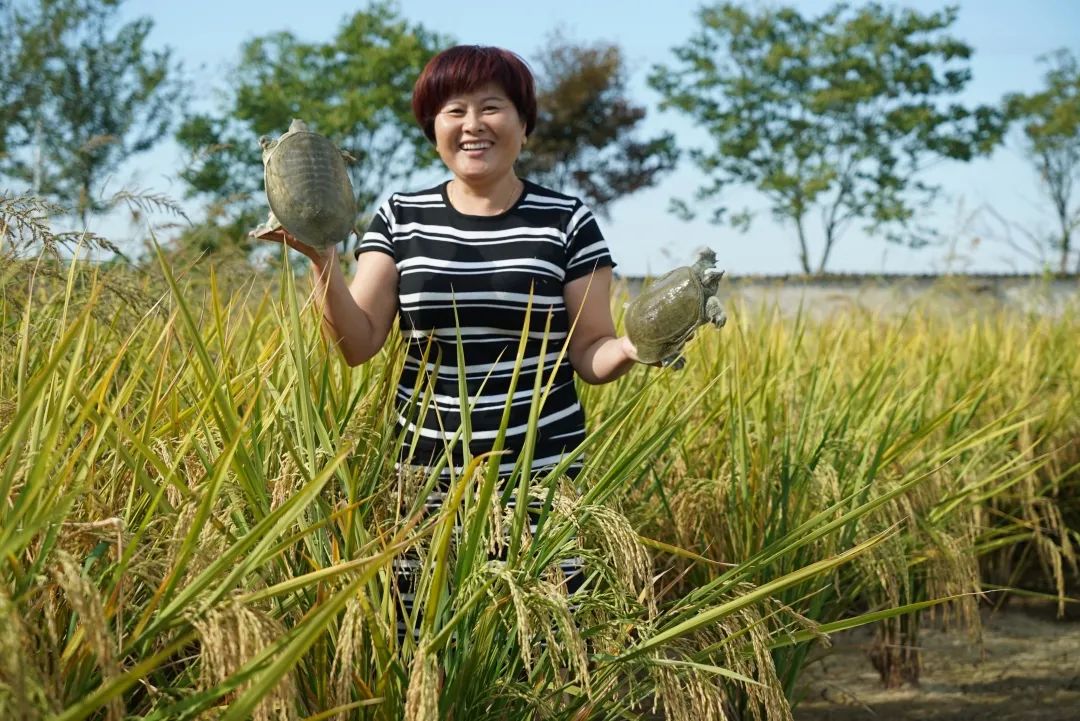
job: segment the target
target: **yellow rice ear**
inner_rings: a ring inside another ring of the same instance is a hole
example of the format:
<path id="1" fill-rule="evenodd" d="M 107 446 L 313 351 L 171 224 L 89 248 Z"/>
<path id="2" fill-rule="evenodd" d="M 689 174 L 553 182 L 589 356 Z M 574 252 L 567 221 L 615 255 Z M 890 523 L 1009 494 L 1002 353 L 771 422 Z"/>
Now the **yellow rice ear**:
<path id="1" fill-rule="evenodd" d="M 434 654 L 429 654 L 425 644 L 420 645 L 412 662 L 404 714 L 404 721 L 438 721 L 438 704 L 439 684 L 437 658 Z"/>

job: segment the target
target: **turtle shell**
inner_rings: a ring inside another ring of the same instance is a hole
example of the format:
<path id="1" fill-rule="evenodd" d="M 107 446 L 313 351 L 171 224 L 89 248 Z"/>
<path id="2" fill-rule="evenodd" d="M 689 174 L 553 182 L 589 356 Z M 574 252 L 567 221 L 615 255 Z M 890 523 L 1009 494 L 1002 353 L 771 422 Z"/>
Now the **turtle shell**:
<path id="1" fill-rule="evenodd" d="M 312 131 L 292 129 L 271 145 L 264 157 L 266 196 L 272 212 L 288 232 L 304 243 L 317 248 L 329 247 L 345 239 L 353 227 L 357 211 L 355 199 L 342 154 L 326 137 Z"/>
<path id="2" fill-rule="evenodd" d="M 698 324 L 703 321 L 704 287 L 691 267 L 679 267 L 659 278 L 632 301 L 627 309 L 625 325 L 628 336 L 636 348 L 640 361 L 647 363 L 656 363 L 674 356 Z"/>

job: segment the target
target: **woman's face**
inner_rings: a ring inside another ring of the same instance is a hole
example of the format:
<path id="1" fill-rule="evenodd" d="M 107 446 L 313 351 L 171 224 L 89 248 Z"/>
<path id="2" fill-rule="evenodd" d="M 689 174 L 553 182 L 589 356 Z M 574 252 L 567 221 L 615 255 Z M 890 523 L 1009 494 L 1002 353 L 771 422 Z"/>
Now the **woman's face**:
<path id="1" fill-rule="evenodd" d="M 436 115 L 434 125 L 437 150 L 442 160 L 455 176 L 467 182 L 481 184 L 500 180 L 512 173 L 513 165 L 519 154 L 525 139 L 525 123 L 501 87 L 495 84 L 488 84 L 476 90 L 449 98 Z"/>

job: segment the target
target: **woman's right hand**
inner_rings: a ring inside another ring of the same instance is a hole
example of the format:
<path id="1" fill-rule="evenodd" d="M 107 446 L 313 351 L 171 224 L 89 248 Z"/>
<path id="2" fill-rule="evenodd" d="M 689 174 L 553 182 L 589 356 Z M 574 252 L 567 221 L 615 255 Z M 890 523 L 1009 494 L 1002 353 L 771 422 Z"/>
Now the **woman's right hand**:
<path id="1" fill-rule="evenodd" d="M 272 242 L 282 243 L 304 255 L 314 262 L 321 265 L 331 258 L 336 250 L 335 246 L 319 249 L 304 243 L 286 231 L 283 227 L 269 228 L 264 226 L 249 232 L 249 237 Z"/>

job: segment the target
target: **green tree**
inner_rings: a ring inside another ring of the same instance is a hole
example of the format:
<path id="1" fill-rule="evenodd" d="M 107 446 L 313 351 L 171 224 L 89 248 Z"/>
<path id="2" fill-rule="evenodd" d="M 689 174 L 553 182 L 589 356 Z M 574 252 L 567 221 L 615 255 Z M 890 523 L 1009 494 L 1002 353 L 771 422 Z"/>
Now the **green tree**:
<path id="1" fill-rule="evenodd" d="M 16 112 L 16 104 L 18 100 L 15 83 L 17 61 L 14 26 L 11 3 L 6 0 L 0 0 L 0 163 L 7 154 L 8 138 Z"/>
<path id="2" fill-rule="evenodd" d="M 153 22 L 145 17 L 120 25 L 117 16 L 120 0 L 38 0 L 5 4 L 5 43 L 10 43 L 0 64 L 4 88 L 4 130 L 0 135 L 0 173 L 27 186 L 34 193 L 58 202 L 86 221 L 88 215 L 107 210 L 110 205 L 97 196 L 103 181 L 129 158 L 152 147 L 168 133 L 182 89 L 169 49 L 151 51 L 146 44 Z"/>
<path id="3" fill-rule="evenodd" d="M 991 151 L 1003 135 L 1002 113 L 991 107 L 968 108 L 947 99 L 960 93 L 970 79 L 970 47 L 945 33 L 958 16 L 955 7 L 927 14 L 869 4 L 853 8 L 841 3 L 818 17 L 808 18 L 789 6 L 751 11 L 733 3 L 719 3 L 699 10 L 700 30 L 675 52 L 676 64 L 655 67 L 649 81 L 663 96 L 662 108 L 674 108 L 691 116 L 710 135 L 709 147 L 694 148 L 689 155 L 710 181 L 698 189 L 694 205 L 720 201 L 712 220 L 748 227 L 752 217 L 748 211 L 729 213 L 720 195 L 730 185 L 750 186 L 764 195 L 775 219 L 793 225 L 799 244 L 799 260 L 804 272 L 824 272 L 838 239 L 854 222 L 863 221 L 868 231 L 882 233 L 887 240 L 920 245 L 930 242 L 935 233 L 917 221 L 938 190 L 920 178 L 928 163 L 944 158 L 966 161 Z M 819 213 L 822 251 L 812 267 L 809 223 Z M 675 212 L 691 218 L 690 202 L 674 201 Z"/>
<path id="4" fill-rule="evenodd" d="M 1059 253 L 1059 272 L 1067 273 L 1070 254 L 1074 248 L 1072 241 L 1073 232 L 1080 226 L 1080 203 L 1076 191 L 1080 183 L 1080 67 L 1075 56 L 1068 50 L 1062 49 L 1044 58 L 1049 66 L 1044 76 L 1045 89 L 1029 95 L 1013 94 L 1006 97 L 1005 106 L 1009 119 L 1021 122 L 1026 153 L 1035 167 L 1055 211 L 1058 228 L 1057 234 L 1047 239 L 1046 245 Z M 1075 271 L 1080 273 L 1080 253 Z"/>
<path id="5" fill-rule="evenodd" d="M 647 114 L 645 108 L 632 103 L 627 95 L 625 66 L 620 48 L 612 43 L 574 44 L 556 32 L 536 55 L 538 116 L 537 127 L 518 162 L 518 171 L 533 180 L 567 192 L 577 192 L 597 213 L 606 214 L 609 204 L 620 198 L 656 184 L 662 175 L 673 168 L 677 158 L 674 137 L 668 132 L 649 139 L 639 139 L 633 135 Z"/>
<path id="6" fill-rule="evenodd" d="M 80 12 L 78 2 L 44 4 L 36 6 L 4 0 L 0 0 L 0 160 L 33 143 L 32 124 L 27 116 L 42 104 L 44 95 L 44 84 L 42 80 L 50 48 L 66 27 L 72 25 Z"/>
<path id="7" fill-rule="evenodd" d="M 331 42 L 303 43 L 286 31 L 250 40 L 242 47 L 240 60 L 230 80 L 225 107 L 217 114 L 200 114 L 185 119 L 177 134 L 178 142 L 193 153 L 193 161 L 181 174 L 193 195 L 230 208 L 230 225 L 240 216 L 250 223 L 266 211 L 262 189 L 263 175 L 258 136 L 284 133 L 293 118 L 301 118 L 355 157 L 348 170 L 361 209 L 368 212 L 392 184 L 406 180 L 418 170 L 430 166 L 438 157 L 411 115 L 411 91 L 417 75 L 430 57 L 448 42 L 443 37 L 400 19 L 388 3 L 378 2 L 344 20 Z"/>

